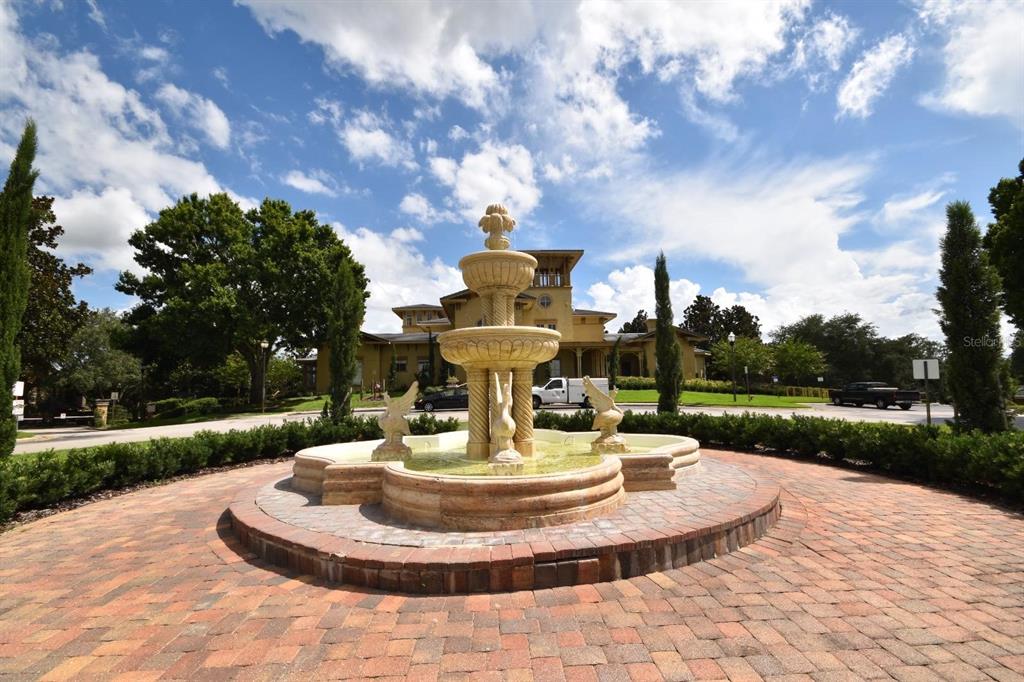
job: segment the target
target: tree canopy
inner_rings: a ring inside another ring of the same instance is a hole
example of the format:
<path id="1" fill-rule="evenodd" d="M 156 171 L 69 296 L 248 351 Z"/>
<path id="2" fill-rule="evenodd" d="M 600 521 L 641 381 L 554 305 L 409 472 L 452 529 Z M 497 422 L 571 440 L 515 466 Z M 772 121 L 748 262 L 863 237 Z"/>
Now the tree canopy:
<path id="1" fill-rule="evenodd" d="M 19 378 L 21 365 L 17 337 L 26 307 L 30 274 L 27 259 L 28 231 L 31 222 L 33 187 L 38 174 L 32 167 L 37 149 L 36 124 L 30 119 L 26 125 L 0 196 L 0 457 L 12 453 L 16 434 L 16 421 L 12 415 L 13 403 L 11 388 Z"/>
<path id="2" fill-rule="evenodd" d="M 720 340 L 711 347 L 711 356 L 712 368 L 717 378 L 730 379 L 734 368 L 738 378 L 742 377 L 745 366 L 752 377 L 760 377 L 765 375 L 770 371 L 772 363 L 771 348 L 763 344 L 760 340 L 747 337 L 737 337 L 734 345 L 730 345 L 727 339 Z"/>
<path id="3" fill-rule="evenodd" d="M 342 261 L 350 261 L 357 286 L 364 292 L 367 284 L 363 268 L 330 226 L 320 224 L 312 210 L 293 211 L 286 201 L 267 199 L 258 207 L 245 212 L 225 193 L 202 198 L 194 194 L 161 211 L 157 220 L 132 235 L 129 242 L 135 250 L 135 260 L 148 274 L 121 273 L 117 289 L 141 300 L 126 318 L 134 329 L 132 344 L 148 363 L 165 372 L 186 359 L 198 367 L 219 366 L 231 352 L 239 352 L 251 371 L 250 402 L 258 402 L 266 364 L 278 349 L 300 352 L 326 341 L 334 274 Z M 259 343 L 264 340 L 270 344 L 265 353 Z"/>
<path id="4" fill-rule="evenodd" d="M 728 337 L 730 332 L 739 337 L 761 340 L 760 323 L 758 317 L 750 313 L 744 306 L 737 304 L 727 308 L 717 305 L 709 296 L 697 295 L 692 303 L 684 311 L 682 327 L 707 337 L 708 341 L 701 344 L 704 348 L 709 348 Z"/>
<path id="5" fill-rule="evenodd" d="M 989 252 L 992 264 L 1000 275 L 1002 287 L 1002 304 L 1007 315 L 1018 329 L 1024 329 L 1024 159 L 1018 165 L 1019 175 L 1014 178 L 1003 178 L 991 190 L 988 198 L 995 221 L 989 224 L 984 243 Z"/>
<path id="6" fill-rule="evenodd" d="M 639 310 L 634 318 L 620 327 L 619 333 L 645 333 L 648 331 L 646 322 L 648 319 L 648 315 L 646 311 L 642 309 Z"/>
<path id="7" fill-rule="evenodd" d="M 57 370 L 64 362 L 70 340 L 88 315 L 88 305 L 83 301 L 77 300 L 72 291 L 73 280 L 91 273 L 93 269 L 81 263 L 69 265 L 53 252 L 64 232 L 52 209 L 53 197 L 42 196 L 33 199 L 28 234 L 27 260 L 30 271 L 30 291 L 17 340 L 21 353 L 22 373 L 28 383 L 35 386 L 50 385 L 57 379 Z"/>
<path id="8" fill-rule="evenodd" d="M 107 398 L 113 390 L 118 392 L 122 401 L 130 394 L 136 393 L 141 383 L 141 364 L 136 357 L 118 347 L 127 331 L 126 326 L 114 312 L 108 308 L 90 313 L 70 340 L 66 363 L 62 373 L 62 381 L 67 387 L 84 396 L 91 398 Z"/>

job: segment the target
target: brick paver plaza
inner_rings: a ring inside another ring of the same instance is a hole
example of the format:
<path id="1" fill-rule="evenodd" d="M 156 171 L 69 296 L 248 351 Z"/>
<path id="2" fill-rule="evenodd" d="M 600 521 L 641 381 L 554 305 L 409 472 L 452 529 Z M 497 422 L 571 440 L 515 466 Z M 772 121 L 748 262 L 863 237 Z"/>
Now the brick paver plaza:
<path id="1" fill-rule="evenodd" d="M 329 585 L 308 576 L 285 574 L 248 554 L 231 533 L 225 510 L 240 491 L 286 475 L 288 464 L 266 465 L 220 473 L 136 492 L 40 520 L 0 535 L 0 676 L 16 679 L 324 679 L 329 678 L 589 680 L 598 679 L 789 679 L 1024 680 L 1024 519 L 1016 513 L 944 492 L 835 467 L 704 449 L 705 458 L 774 479 L 782 485 L 782 517 L 764 537 L 723 557 L 626 580 L 540 590 L 463 596 L 415 596 Z"/>

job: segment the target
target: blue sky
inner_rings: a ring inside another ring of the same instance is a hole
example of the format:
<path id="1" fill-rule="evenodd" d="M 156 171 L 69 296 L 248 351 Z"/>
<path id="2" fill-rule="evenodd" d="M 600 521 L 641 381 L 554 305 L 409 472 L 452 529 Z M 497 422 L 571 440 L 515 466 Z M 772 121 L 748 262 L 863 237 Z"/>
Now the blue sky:
<path id="1" fill-rule="evenodd" d="M 476 221 L 488 202 L 503 201 L 520 223 L 512 237 L 516 248 L 585 248 L 586 254 L 574 273 L 575 304 L 618 312 L 614 330 L 640 308 L 653 309 L 652 263 L 659 249 L 668 254 L 677 317 L 697 293 L 747 305 L 769 330 L 810 313 L 858 312 L 888 335 L 916 332 L 939 337 L 933 309 L 938 247 L 948 200 L 968 199 L 983 225 L 988 221 L 987 188 L 1014 171 L 1024 151 L 1024 4 L 1018 2 L 774 3 L 379 3 L 0 1 L 0 153 L 8 159 L 28 114 L 40 122 L 39 190 L 57 197 L 55 209 L 67 232 L 60 251 L 97 269 L 75 291 L 93 305 L 128 308 L 133 301 L 112 289 L 119 270 L 134 267 L 126 238 L 185 193 L 227 191 L 248 206 L 269 195 L 315 211 L 338 231 L 367 267 L 372 280 L 367 329 L 393 332 L 399 325 L 391 306 L 428 301 L 463 286 L 455 266 L 462 255 L 483 247 Z"/>

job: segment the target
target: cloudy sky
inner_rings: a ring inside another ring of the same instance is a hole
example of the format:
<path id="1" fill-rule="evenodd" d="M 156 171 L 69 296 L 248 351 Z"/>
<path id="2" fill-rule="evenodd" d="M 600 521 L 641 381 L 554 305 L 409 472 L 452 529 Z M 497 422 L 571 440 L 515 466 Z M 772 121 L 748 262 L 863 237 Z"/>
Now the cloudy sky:
<path id="1" fill-rule="evenodd" d="M 968 199 L 982 224 L 988 221 L 987 191 L 1000 177 L 1013 175 L 1024 150 L 1024 2 L 813 3 L 800 1 L 721 3 L 486 2 L 360 3 L 257 1 L 183 3 L 98 0 L 0 0 L 0 158 L 9 159 L 27 115 L 40 123 L 39 191 L 51 194 L 66 234 L 61 253 L 88 262 L 97 272 L 75 288 L 92 305 L 124 309 L 132 300 L 112 290 L 119 270 L 134 266 L 125 239 L 185 193 L 227 191 L 247 206 L 269 195 L 318 212 L 366 263 L 372 282 L 368 329 L 397 330 L 391 306 L 430 301 L 463 286 L 455 266 L 462 255 L 483 246 L 476 222 L 488 202 L 503 201 L 520 223 L 512 237 L 516 248 L 585 248 L 586 254 L 574 273 L 576 305 L 618 312 L 613 328 L 653 303 L 652 264 L 659 249 L 668 254 L 677 317 L 699 291 L 722 304 L 743 303 L 770 329 L 810 313 L 859 312 L 889 335 L 916 332 L 938 337 L 933 296 L 944 205 L 952 199 Z"/>

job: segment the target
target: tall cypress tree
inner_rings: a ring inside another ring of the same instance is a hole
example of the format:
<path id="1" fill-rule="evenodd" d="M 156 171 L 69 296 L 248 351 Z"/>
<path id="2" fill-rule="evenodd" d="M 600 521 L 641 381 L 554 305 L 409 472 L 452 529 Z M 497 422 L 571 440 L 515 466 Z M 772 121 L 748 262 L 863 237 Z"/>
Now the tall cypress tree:
<path id="1" fill-rule="evenodd" d="M 676 412 L 682 383 L 681 353 L 676 332 L 670 297 L 670 283 L 666 259 L 662 251 L 657 258 L 655 272 L 656 328 L 656 381 L 659 393 L 658 412 Z"/>
<path id="2" fill-rule="evenodd" d="M 1007 429 L 1004 395 L 1000 376 L 1003 364 L 999 322 L 999 304 L 1000 282 L 995 270 L 989 263 L 988 255 L 982 248 L 982 238 L 969 204 L 958 200 L 947 205 L 947 230 L 941 244 L 942 253 L 938 293 L 940 326 L 945 335 L 949 355 L 946 365 L 948 385 L 958 412 L 961 426 L 991 432 Z"/>
<path id="3" fill-rule="evenodd" d="M 333 296 L 328 322 L 329 366 L 331 374 L 329 397 L 325 409 L 326 414 L 333 422 L 351 414 L 351 392 L 358 365 L 357 353 L 360 343 L 360 332 L 365 312 L 365 292 L 356 279 L 351 260 L 347 257 L 341 257 L 335 276 Z"/>
<path id="4" fill-rule="evenodd" d="M 32 168 L 37 148 L 36 124 L 30 119 L 27 123 L 0 197 L 0 457 L 13 453 L 17 425 L 12 413 L 12 386 L 18 379 L 20 371 L 20 353 L 15 341 L 27 303 L 30 274 L 27 258 L 28 232 L 31 215 L 34 183 L 38 173 Z"/>

